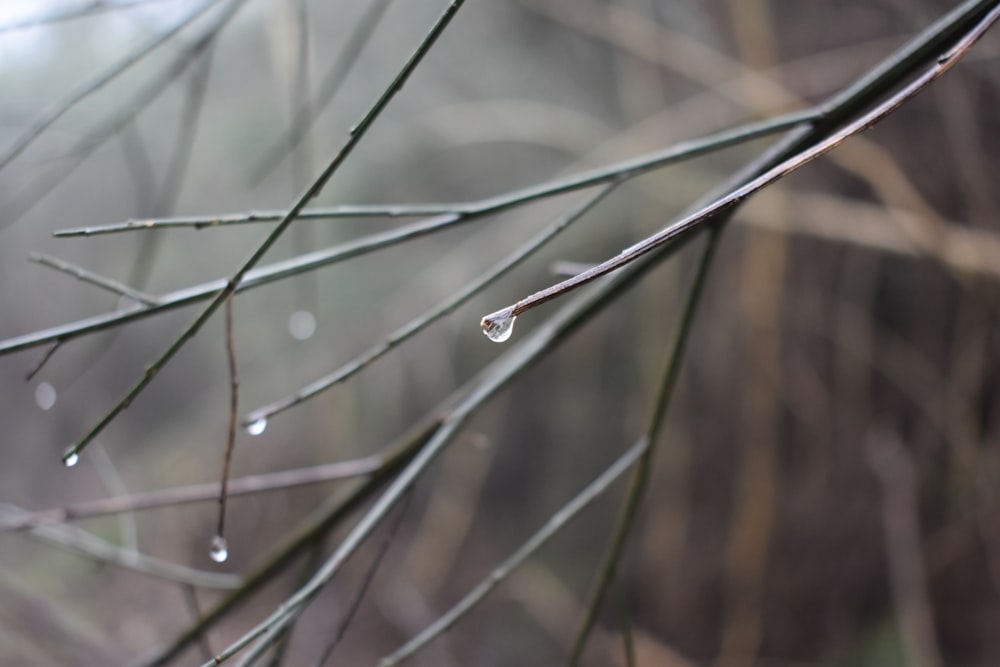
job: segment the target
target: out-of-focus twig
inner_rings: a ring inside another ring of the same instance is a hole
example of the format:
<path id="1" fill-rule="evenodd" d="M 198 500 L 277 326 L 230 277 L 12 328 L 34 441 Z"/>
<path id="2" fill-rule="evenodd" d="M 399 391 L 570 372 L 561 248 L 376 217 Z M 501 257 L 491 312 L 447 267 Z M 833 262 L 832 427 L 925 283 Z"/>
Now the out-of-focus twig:
<path id="1" fill-rule="evenodd" d="M 882 491 L 882 514 L 886 553 L 892 592 L 907 664 L 916 667 L 937 667 L 943 664 L 935 633 L 932 610 L 928 594 L 919 524 L 917 491 L 918 479 L 914 462 L 895 434 L 884 428 L 873 428 L 868 435 L 866 446 L 869 464 L 878 481 Z"/>

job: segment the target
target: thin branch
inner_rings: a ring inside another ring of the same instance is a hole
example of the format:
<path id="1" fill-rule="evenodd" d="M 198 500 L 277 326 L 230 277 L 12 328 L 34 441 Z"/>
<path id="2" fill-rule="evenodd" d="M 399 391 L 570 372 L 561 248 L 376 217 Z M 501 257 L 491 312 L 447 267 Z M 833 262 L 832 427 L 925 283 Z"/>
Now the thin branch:
<path id="1" fill-rule="evenodd" d="M 894 603 L 907 664 L 917 667 L 938 667 L 944 663 L 935 635 L 932 608 L 928 593 L 920 527 L 917 471 L 912 458 L 893 432 L 884 428 L 872 428 L 866 437 L 866 450 L 869 466 L 878 480 L 882 493 L 882 519 L 886 553 Z"/>
<path id="2" fill-rule="evenodd" d="M 470 202 L 415 204 L 355 205 L 302 210 L 298 219 L 313 219 L 375 217 L 457 216 L 463 221 L 489 214 L 493 214 L 540 200 L 613 181 L 630 179 L 676 163 L 784 131 L 801 124 L 817 121 L 824 114 L 820 106 L 725 130 L 697 139 L 680 142 L 653 152 L 496 196 Z M 249 213 L 212 216 L 192 216 L 130 221 L 108 225 L 66 229 L 54 232 L 55 237 L 89 236 L 130 231 L 185 227 L 200 229 L 210 227 L 280 221 L 284 215 L 277 211 L 258 211 Z"/>
<path id="3" fill-rule="evenodd" d="M 116 546 L 88 532 L 73 526 L 57 524 L 43 524 L 31 528 L 31 535 L 50 544 L 70 550 L 95 560 L 174 583 L 183 583 L 205 588 L 234 589 L 241 585 L 242 581 L 239 576 L 201 571 L 171 563 Z M 0 505 L 0 520 L 21 515 L 24 511 L 7 503 Z"/>
<path id="4" fill-rule="evenodd" d="M 397 650 L 380 661 L 379 667 L 391 667 L 409 658 L 424 646 L 446 631 L 457 622 L 546 542 L 582 510 L 598 497 L 649 449 L 649 440 L 643 436 L 579 493 L 550 517 L 543 526 L 523 543 L 519 548 L 492 571 L 451 609 Z"/>
<path id="5" fill-rule="evenodd" d="M 234 338 L 233 333 L 233 298 L 231 294 L 225 305 L 225 326 L 227 359 L 230 383 L 230 404 L 227 435 L 222 466 L 220 483 L 218 521 L 216 534 L 212 541 L 210 556 L 218 562 L 224 561 L 228 556 L 228 549 L 225 537 L 225 521 L 232 454 L 235 447 L 238 413 L 239 386 Z"/>
<path id="6" fill-rule="evenodd" d="M 249 271 L 237 288 L 238 292 L 297 275 L 445 229 L 454 225 L 547 197 L 621 179 L 625 180 L 690 157 L 779 131 L 819 118 L 819 114 L 814 109 L 727 131 L 698 140 L 681 143 L 645 156 L 504 195 L 467 204 L 365 207 L 357 206 L 303 212 L 299 217 L 333 217 L 362 215 L 403 216 L 438 215 L 411 224 Z M 157 306 L 139 311 L 108 313 L 0 341 L 0 355 L 44 344 L 54 340 L 66 340 L 125 324 L 164 311 L 192 304 L 206 299 L 225 287 L 225 280 L 216 280 L 162 295 Z M 198 226 L 265 220 L 272 221 L 279 215 L 270 211 L 217 218 L 175 218 L 166 222 Z M 121 228 L 156 228 L 159 221 L 133 222 Z M 71 236 L 103 233 L 97 227 L 66 232 Z"/>
<path id="7" fill-rule="evenodd" d="M 45 351 L 42 356 L 33 368 L 29 370 L 25 377 L 25 382 L 30 382 L 43 368 L 62 344 L 61 340 L 56 339 L 52 341 Z"/>
<path id="8" fill-rule="evenodd" d="M 120 282 L 92 272 L 66 261 L 40 253 L 31 253 L 29 257 L 31 261 L 74 277 L 78 280 L 95 286 L 118 295 L 126 297 L 144 306 L 154 306 L 158 304 L 158 298 L 130 287 Z"/>
<path id="9" fill-rule="evenodd" d="M 247 598 L 285 570 L 286 566 L 303 551 L 312 547 L 368 500 L 380 489 L 428 442 L 440 425 L 440 419 L 434 418 L 416 426 L 385 449 L 384 464 L 367 479 L 333 496 L 315 511 L 274 549 L 255 570 L 246 575 L 244 585 L 220 601 L 197 622 L 186 629 L 170 643 L 151 656 L 136 662 L 143 667 L 163 667 L 190 645 L 197 637 L 222 619 Z"/>
<path id="10" fill-rule="evenodd" d="M 184 598 L 192 617 L 196 619 L 201 616 L 201 612 L 197 596 L 197 589 L 192 586 L 183 586 Z M 203 658 L 206 659 L 210 658 L 213 653 L 207 634 L 201 634 L 198 639 L 198 646 Z"/>
<path id="11" fill-rule="evenodd" d="M 102 88 L 173 37 L 222 0 L 207 0 L 165 31 L 155 36 L 132 51 L 110 68 L 77 87 L 64 98 L 43 111 L 0 157 L 0 171 L 6 167 L 32 143 L 67 112 L 84 99 Z"/>
<path id="12" fill-rule="evenodd" d="M 563 215 L 491 269 L 466 285 L 443 302 L 429 311 L 415 318 L 395 331 L 386 338 L 336 370 L 284 398 L 254 410 L 243 419 L 244 424 L 267 420 L 276 414 L 291 408 L 348 379 L 442 317 L 449 314 L 518 265 L 597 205 L 619 183 L 613 182 L 596 190 L 567 213 Z"/>
<path id="13" fill-rule="evenodd" d="M 421 425 L 415 435 L 404 438 L 393 465 L 379 470 L 378 474 L 350 491 L 345 497 L 336 499 L 312 521 L 275 551 L 269 560 L 248 578 L 248 584 L 214 607 L 199 624 L 187 630 L 174 642 L 143 665 L 161 665 L 189 644 L 199 631 L 209 626 L 271 577 L 306 544 L 315 539 L 378 489 L 415 452 L 431 443 L 440 448 L 440 443 L 427 440 L 435 437 L 441 425 L 439 416 L 433 421 Z M 686 235 L 579 294 L 484 373 L 495 389 L 532 363 L 638 279 L 693 236 Z M 980 15 L 986 2 L 967 2 L 942 21 L 926 31 L 912 44 L 894 54 L 886 62 L 830 103 L 828 117 L 835 121 L 856 111 L 871 100 L 878 91 L 892 85 L 914 67 L 917 60 L 938 48 Z M 737 174 L 731 182 L 738 183 L 749 174 L 757 173 L 825 132 L 824 128 L 813 125 L 794 132 L 788 139 Z M 485 380 L 479 379 L 456 394 L 481 402 L 492 394 L 480 387 Z M 431 414 L 448 413 L 447 405 Z"/>
<path id="14" fill-rule="evenodd" d="M 0 34 L 7 32 L 38 27 L 81 18 L 85 18 L 107 12 L 130 9 L 152 4 L 176 0 L 137 0 L 133 2 L 117 3 L 111 3 L 106 0 L 91 0 L 90 3 L 67 9 L 61 9 L 9 22 L 0 26 Z"/>
<path id="15" fill-rule="evenodd" d="M 398 511 L 396 516 L 377 548 L 378 549 L 371 563 L 367 569 L 357 592 L 346 614 L 338 625 L 335 635 L 325 648 L 316 664 L 316 667 L 324 667 L 345 635 L 355 616 L 371 584 L 401 525 L 407 509 L 408 502 L 413 496 L 409 493 Z"/>
<path id="16" fill-rule="evenodd" d="M 139 395 L 165 365 L 235 291 L 247 272 L 251 270 L 291 224 L 308 202 L 318 195 L 328 181 L 350 154 L 373 123 L 400 89 L 453 18 L 464 0 L 453 0 L 394 79 L 375 103 L 357 124 L 351 128 L 347 141 L 319 176 L 298 199 L 281 222 L 268 235 L 231 276 L 197 317 L 151 365 L 147 366 L 145 373 L 117 404 L 89 431 L 78 441 L 67 449 L 62 458 L 64 462 L 76 461 L 85 447 Z"/>
<path id="17" fill-rule="evenodd" d="M 127 512 L 213 500 L 219 497 L 219 483 L 213 482 L 88 501 L 71 504 L 63 507 L 22 513 L 17 516 L 0 518 L 0 533 L 25 530 L 42 524 L 57 523 Z M 380 470 L 385 460 L 383 456 L 376 455 L 365 458 L 243 477 L 230 480 L 226 494 L 230 497 L 249 495 L 371 475 Z"/>
<path id="18" fill-rule="evenodd" d="M 962 39 L 941 56 L 921 75 L 887 100 L 836 132 L 797 153 L 755 179 L 700 210 L 674 223 L 657 233 L 627 248 L 614 257 L 589 270 L 533 294 L 507 307 L 482 317 L 482 328 L 487 332 L 510 321 L 525 311 L 558 297 L 603 275 L 619 269 L 690 229 L 702 224 L 834 148 L 852 136 L 871 127 L 888 116 L 954 65 L 961 57 L 997 20 L 999 12 L 995 9 Z"/>
<path id="19" fill-rule="evenodd" d="M 626 496 L 606 554 L 603 560 L 567 661 L 567 665 L 574 666 L 578 664 L 609 587 L 615 576 L 651 475 L 655 447 L 675 389 L 685 355 L 686 347 L 723 228 L 720 223 L 712 228 L 683 308 L 671 352 L 658 389 L 644 437 L 650 445 L 643 453 L 630 481 Z"/>
<path id="20" fill-rule="evenodd" d="M 300 144 L 321 112 L 327 107 L 352 69 L 392 0 L 370 0 L 363 14 L 335 57 L 330 68 L 325 75 L 314 98 L 300 108 L 292 125 L 264 154 L 252 169 L 249 176 L 250 186 L 255 187 L 293 150 Z"/>
<path id="21" fill-rule="evenodd" d="M 73 158 L 73 162 L 56 171 L 55 175 L 28 188 L 17 197 L 9 200 L 4 209 L 4 224 L 11 224 L 29 211 L 50 192 L 67 178 L 92 154 L 102 145 L 133 121 L 135 117 L 164 92 L 172 81 L 182 74 L 189 64 L 208 48 L 221 30 L 244 4 L 247 0 L 232 0 L 200 34 L 171 61 L 158 77 L 146 81 L 128 105 L 76 143 L 68 152 L 67 157 Z"/>

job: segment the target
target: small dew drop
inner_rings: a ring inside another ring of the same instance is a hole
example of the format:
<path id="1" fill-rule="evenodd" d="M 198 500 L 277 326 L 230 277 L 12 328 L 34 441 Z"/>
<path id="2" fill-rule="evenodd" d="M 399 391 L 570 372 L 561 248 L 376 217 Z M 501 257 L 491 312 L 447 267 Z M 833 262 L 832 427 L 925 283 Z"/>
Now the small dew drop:
<path id="1" fill-rule="evenodd" d="M 49 382 L 40 382 L 35 389 L 35 401 L 39 408 L 46 411 L 50 410 L 55 405 L 57 398 L 57 393 L 54 387 Z"/>
<path id="2" fill-rule="evenodd" d="M 73 452 L 64 457 L 63 461 L 65 466 L 68 468 L 71 468 L 77 465 L 79 461 L 79 456 L 77 453 Z"/>
<path id="3" fill-rule="evenodd" d="M 248 424 L 246 428 L 247 433 L 252 436 L 259 436 L 266 430 L 268 423 L 266 418 L 261 417 Z"/>
<path id="4" fill-rule="evenodd" d="M 297 340 L 306 340 L 312 337 L 317 328 L 317 324 L 315 316 L 311 312 L 304 310 L 300 310 L 293 313 L 288 320 L 288 329 L 291 336 Z"/>
<path id="5" fill-rule="evenodd" d="M 482 319 L 481 326 L 484 333 L 491 341 L 499 343 L 505 342 L 511 337 L 516 316 L 512 315 L 507 312 L 501 312 L 494 316 Z"/>
<path id="6" fill-rule="evenodd" d="M 226 539 L 220 535 L 215 535 L 211 541 L 209 555 L 211 559 L 217 563 L 221 563 L 226 561 L 228 557 L 228 547 Z"/>

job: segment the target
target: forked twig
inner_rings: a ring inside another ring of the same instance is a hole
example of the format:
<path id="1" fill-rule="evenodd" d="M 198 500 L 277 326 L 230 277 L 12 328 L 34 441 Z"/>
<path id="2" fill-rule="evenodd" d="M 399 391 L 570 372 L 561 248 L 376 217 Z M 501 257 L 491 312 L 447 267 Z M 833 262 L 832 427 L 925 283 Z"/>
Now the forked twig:
<path id="1" fill-rule="evenodd" d="M 234 292 L 247 273 L 253 268 L 297 217 L 300 212 L 322 189 L 355 148 L 372 124 L 403 85 L 452 19 L 464 0 L 453 0 L 393 80 L 374 104 L 356 125 L 352 127 L 346 142 L 317 178 L 296 201 L 283 219 L 268 235 L 230 277 L 196 318 L 146 370 L 142 376 L 116 405 L 89 431 L 79 440 L 68 448 L 63 456 L 63 461 L 68 464 L 77 462 L 81 451 L 143 391 L 158 373 L 215 312 Z"/>
<path id="2" fill-rule="evenodd" d="M 893 112 L 953 66 L 961 57 L 997 20 L 999 12 L 995 9 L 972 30 L 933 63 L 925 72 L 887 100 L 836 132 L 793 155 L 756 178 L 698 211 L 674 223 L 657 233 L 623 250 L 617 255 L 584 272 L 533 294 L 507 307 L 484 316 L 481 324 L 487 334 L 528 310 L 560 296 L 603 275 L 619 269 L 693 228 L 703 224 L 832 149 L 850 137 L 873 126 Z"/>

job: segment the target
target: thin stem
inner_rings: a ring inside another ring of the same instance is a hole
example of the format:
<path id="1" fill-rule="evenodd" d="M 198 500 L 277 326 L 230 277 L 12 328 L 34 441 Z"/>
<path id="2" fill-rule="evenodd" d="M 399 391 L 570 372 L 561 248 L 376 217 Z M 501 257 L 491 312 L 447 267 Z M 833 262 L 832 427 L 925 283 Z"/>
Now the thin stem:
<path id="1" fill-rule="evenodd" d="M 611 464 L 579 493 L 548 519 L 546 523 L 447 612 L 397 650 L 380 661 L 379 667 L 391 667 L 409 658 L 426 645 L 445 632 L 467 614 L 496 587 L 581 511 L 604 492 L 649 449 L 649 440 L 644 436 Z"/>
<path id="2" fill-rule="evenodd" d="M 248 578 L 247 585 L 213 608 L 200 623 L 187 630 L 175 641 L 151 659 L 141 663 L 149 667 L 163 665 L 187 646 L 200 631 L 214 623 L 238 603 L 280 571 L 283 565 L 307 544 L 341 521 L 346 514 L 365 501 L 403 465 L 407 466 L 405 475 L 418 476 L 434 457 L 435 451 L 416 460 L 415 453 L 443 447 L 443 417 L 463 408 L 473 410 L 520 372 L 557 346 L 559 342 L 633 285 L 649 270 L 671 256 L 695 235 L 686 233 L 665 246 L 583 291 L 484 371 L 480 377 L 459 391 L 442 406 L 431 412 L 435 419 L 420 425 L 399 444 L 396 457 L 374 477 L 354 489 L 342 500 L 338 500 L 275 552 L 266 563 Z M 828 105 L 826 119 L 839 120 L 863 108 L 879 90 L 890 88 L 928 56 L 980 17 L 988 2 L 970 0 L 924 32 L 913 42 L 894 54 L 848 89 L 850 93 L 836 97 L 836 105 Z M 729 189 L 762 172 L 826 132 L 827 128 L 811 124 L 796 131 L 734 175 L 725 187 Z M 342 545 L 318 574 L 325 580 L 329 564 L 335 569 L 345 550 L 351 551 L 383 507 L 381 501 L 346 539 L 353 544 Z M 283 616 L 283 607 L 228 649 L 234 653 L 265 631 L 269 621 Z M 317 589 L 325 583 L 321 580 L 311 582 L 301 594 L 308 596 L 312 587 Z M 382 499 L 391 503 L 390 492 L 397 493 L 391 488 Z M 296 598 L 287 602 L 296 605 Z"/>
<path id="3" fill-rule="evenodd" d="M 375 31 L 385 12 L 392 0 L 370 0 L 363 14 L 337 54 L 319 86 L 319 90 L 313 99 L 305 102 L 298 112 L 295 121 L 286 133 L 277 140 L 251 170 L 249 178 L 251 187 L 256 187 L 286 155 L 299 145 L 321 112 L 328 106 L 357 61 L 362 51 Z"/>
<path id="4" fill-rule="evenodd" d="M 697 140 L 674 145 L 670 148 L 596 170 L 553 181 L 546 185 L 518 190 L 502 196 L 466 204 L 437 204 L 408 206 L 352 206 L 301 212 L 299 217 L 380 216 L 419 216 L 431 213 L 436 216 L 391 230 L 273 264 L 248 272 L 235 291 L 243 291 L 404 242 L 547 196 L 552 196 L 603 183 L 628 179 L 692 156 L 788 128 L 817 116 L 813 113 L 803 112 L 732 130 Z M 158 296 L 159 306 L 141 311 L 109 313 L 0 341 L 0 355 L 43 344 L 53 340 L 66 340 L 117 326 L 206 299 L 225 287 L 225 280 L 216 280 Z M 251 221 L 274 221 L 281 215 L 274 212 L 257 212 L 218 218 L 176 218 L 166 222 L 194 226 L 206 226 Z M 159 227 L 157 221 L 130 221 L 117 230 Z M 86 235 L 104 233 L 100 227 L 66 231 L 63 235 Z"/>
<path id="5" fill-rule="evenodd" d="M 471 282 L 436 307 L 405 324 L 383 340 L 331 373 L 309 384 L 291 395 L 254 410 L 244 417 L 243 423 L 247 424 L 266 419 L 295 406 L 348 379 L 436 321 L 452 312 L 522 262 L 589 211 L 617 186 L 618 182 L 612 182 L 596 190 L 567 213 L 560 217 L 494 267 Z"/>
<path id="6" fill-rule="evenodd" d="M 154 306 L 158 304 L 158 300 L 153 296 L 112 279 L 92 272 L 66 261 L 39 253 L 31 253 L 30 257 L 31 261 L 67 274 L 81 281 L 95 286 L 118 295 L 126 297 L 145 306 Z"/>
<path id="7" fill-rule="evenodd" d="M 205 588 L 234 589 L 242 584 L 240 576 L 207 572 L 186 567 L 141 554 L 133 550 L 119 547 L 77 527 L 60 524 L 44 524 L 31 528 L 31 535 L 45 542 L 83 555 L 94 560 L 174 583 L 182 583 Z M 0 520 L 21 515 L 24 511 L 9 504 L 1 504 L 0 509 Z"/>
<path id="8" fill-rule="evenodd" d="M 147 366 L 145 373 L 117 404 L 89 431 L 76 443 L 69 447 L 63 455 L 63 461 L 75 460 L 87 445 L 137 397 L 168 362 L 234 292 L 244 277 L 273 245 L 296 218 L 301 210 L 318 194 L 357 145 L 376 119 L 403 85 L 452 19 L 464 0 L 452 0 L 441 16 L 395 78 L 361 120 L 352 128 L 347 141 L 319 176 L 298 199 L 280 223 L 275 227 L 226 282 L 197 317 L 151 365 Z"/>
<path id="9" fill-rule="evenodd" d="M 298 217 L 302 219 L 328 219 L 366 217 L 410 217 L 446 215 L 459 216 L 462 221 L 500 212 L 540 200 L 613 181 L 630 179 L 673 164 L 787 130 L 797 125 L 816 121 L 823 115 L 819 106 L 810 109 L 785 114 L 768 120 L 750 123 L 696 139 L 680 142 L 653 152 L 496 196 L 470 202 L 417 204 L 355 205 L 303 210 Z M 54 232 L 57 237 L 89 236 L 130 231 L 185 227 L 200 229 L 211 227 L 280 221 L 283 215 L 276 211 L 258 211 L 249 213 L 212 216 L 194 216 L 130 221 L 109 225 L 66 229 Z"/>
<path id="10" fill-rule="evenodd" d="M 408 494 L 398 511 L 397 515 L 384 536 L 372 561 L 367 569 L 357 592 L 346 614 L 338 625 L 337 630 L 333 638 L 325 648 L 315 667 L 324 667 L 345 635 L 374 579 L 379 568 L 400 527 L 412 494 Z"/>
<path id="11" fill-rule="evenodd" d="M 58 508 L 22 513 L 14 517 L 6 517 L 0 520 L 0 533 L 29 529 L 42 524 L 57 523 L 113 514 L 213 500 L 219 497 L 219 483 L 213 482 L 80 502 Z M 376 455 L 365 458 L 243 477 L 229 480 L 227 490 L 228 497 L 249 495 L 371 475 L 379 471 L 384 464 L 384 456 Z"/>
<path id="12" fill-rule="evenodd" d="M 997 20 L 995 9 L 963 38 L 935 61 L 924 73 L 887 100 L 838 131 L 798 152 L 758 177 L 696 212 L 668 226 L 659 232 L 625 249 L 615 256 L 590 269 L 550 287 L 539 291 L 507 307 L 485 316 L 481 323 L 485 329 L 560 296 L 603 275 L 619 269 L 687 231 L 708 221 L 832 149 L 850 137 L 871 127 L 889 115 L 953 66 L 961 57 Z"/>
<path id="13" fill-rule="evenodd" d="M 189 64 L 208 48 L 221 30 L 244 4 L 247 0 L 234 0 L 219 11 L 212 23 L 208 26 L 186 47 L 176 55 L 158 77 L 146 81 L 128 105 L 75 144 L 66 155 L 75 159 L 71 163 L 55 171 L 55 175 L 44 179 L 39 179 L 39 183 L 27 188 L 15 198 L 9 198 L 4 207 L 4 224 L 11 224 L 29 211 L 66 178 L 103 144 L 133 121 L 135 117 L 164 92 L 172 81 L 182 74 Z"/>
<path id="14" fill-rule="evenodd" d="M 263 559 L 263 563 L 246 576 L 244 585 L 220 601 L 196 623 L 189 627 L 170 643 L 152 656 L 135 663 L 144 667 L 163 667 L 190 645 L 196 638 L 226 616 L 238 605 L 282 572 L 294 558 L 317 543 L 367 501 L 423 447 L 440 425 L 440 419 L 432 419 L 418 425 L 385 450 L 384 464 L 367 479 L 333 496 L 309 516 L 307 520 L 288 536 Z"/>
<path id="15" fill-rule="evenodd" d="M 39 373 L 54 354 L 62 345 L 62 341 L 58 339 L 52 341 L 45 351 L 42 356 L 33 368 L 29 370 L 25 377 L 25 382 L 30 382 Z"/>
<path id="16" fill-rule="evenodd" d="M 653 406 L 645 437 L 650 445 L 643 453 L 630 481 L 625 500 L 608 549 L 601 566 L 567 662 L 571 667 L 578 664 L 609 587 L 615 576 L 651 473 L 655 446 L 674 392 L 685 355 L 686 347 L 723 228 L 721 224 L 713 226 L 700 260 L 696 274 L 685 301 L 674 342 Z"/>
<path id="17" fill-rule="evenodd" d="M 225 541 L 225 519 L 227 506 L 228 488 L 232 455 L 235 445 L 238 416 L 239 386 L 233 329 L 233 299 L 232 294 L 225 305 L 225 324 L 227 361 L 230 383 L 230 404 L 227 436 L 220 478 L 218 519 L 216 537 L 224 549 Z"/>
<path id="18" fill-rule="evenodd" d="M 220 0 L 206 0 L 168 29 L 139 46 L 110 68 L 77 87 L 64 98 L 43 111 L 0 157 L 0 171 L 7 166 L 42 134 L 66 113 L 84 99 L 102 88 L 173 37 L 198 18 L 220 2 Z"/>
<path id="19" fill-rule="evenodd" d="M 68 9 L 61 9 L 9 22 L 0 26 L 0 34 L 7 32 L 42 26 L 96 15 L 100 13 L 136 8 L 144 5 L 155 4 L 175 0 L 136 0 L 132 2 L 118 3 L 111 3 L 106 0 L 93 0 L 88 4 Z"/>

